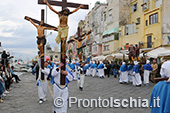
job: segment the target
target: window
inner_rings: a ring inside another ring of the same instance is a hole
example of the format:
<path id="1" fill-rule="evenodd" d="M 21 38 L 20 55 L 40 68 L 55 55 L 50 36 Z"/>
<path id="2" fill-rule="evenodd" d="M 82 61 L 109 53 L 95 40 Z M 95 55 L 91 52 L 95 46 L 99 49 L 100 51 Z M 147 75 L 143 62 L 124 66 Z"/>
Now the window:
<path id="1" fill-rule="evenodd" d="M 137 6 L 138 8 L 138 4 L 137 3 L 133 5 L 132 6 L 132 12 L 136 12 L 138 10 Z"/>
<path id="2" fill-rule="evenodd" d="M 156 14 L 150 15 L 149 20 L 150 18 L 150 25 L 157 23 L 158 23 L 158 13 L 154 13 Z"/>
<path id="3" fill-rule="evenodd" d="M 95 44 L 93 47 L 93 52 L 97 52 L 97 46 Z"/>
<path id="4" fill-rule="evenodd" d="M 148 20 L 146 20 L 146 26 L 148 26 Z"/>
<path id="5" fill-rule="evenodd" d="M 135 31 L 135 24 L 129 24 L 124 27 L 126 27 L 125 30 L 125 35 L 129 35 L 134 33 Z"/>
<path id="6" fill-rule="evenodd" d="M 109 51 L 109 45 L 104 45 L 104 51 Z"/>

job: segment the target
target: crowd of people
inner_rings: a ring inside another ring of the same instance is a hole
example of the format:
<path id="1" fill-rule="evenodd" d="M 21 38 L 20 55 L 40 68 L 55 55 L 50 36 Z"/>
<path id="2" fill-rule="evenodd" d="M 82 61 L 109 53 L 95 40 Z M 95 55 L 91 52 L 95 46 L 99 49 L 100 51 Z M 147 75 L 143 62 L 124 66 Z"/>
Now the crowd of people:
<path id="1" fill-rule="evenodd" d="M 3 50 L 3 54 L 1 55 L 1 59 L 2 59 L 0 63 L 0 103 L 3 103 L 3 99 L 1 98 L 8 96 L 6 95 L 10 93 L 10 87 L 13 82 L 13 80 L 15 80 L 17 84 L 18 83 L 20 82 L 18 81 L 21 81 L 18 76 L 19 75 L 17 75 L 13 72 L 14 66 L 10 66 L 9 60 L 10 54 L 8 53 L 7 55 L 5 50 L 4 52 Z M 14 77 L 15 79 L 13 79 Z"/>

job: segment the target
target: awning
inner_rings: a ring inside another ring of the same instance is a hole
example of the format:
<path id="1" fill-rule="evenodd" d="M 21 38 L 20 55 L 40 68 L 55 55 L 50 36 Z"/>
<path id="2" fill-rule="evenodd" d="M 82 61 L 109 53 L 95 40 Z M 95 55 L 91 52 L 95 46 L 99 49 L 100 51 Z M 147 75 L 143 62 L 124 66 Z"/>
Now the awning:
<path id="1" fill-rule="evenodd" d="M 123 54 L 121 53 L 115 53 L 117 54 L 108 55 L 107 54 L 106 59 L 110 60 L 111 58 L 114 59 L 123 59 Z M 125 55 L 125 59 L 128 59 L 128 55 L 124 54 Z"/>
<path id="2" fill-rule="evenodd" d="M 118 33 L 119 29 L 119 27 L 116 27 L 114 28 L 103 32 L 102 36 L 108 35 L 114 33 Z"/>
<path id="3" fill-rule="evenodd" d="M 161 47 L 156 49 L 155 49 L 147 53 L 147 56 L 151 58 L 155 58 L 167 56 L 170 56 L 170 47 Z"/>
<path id="4" fill-rule="evenodd" d="M 102 56 L 93 57 L 92 60 L 102 61 L 105 60 L 106 56 L 100 55 Z"/>

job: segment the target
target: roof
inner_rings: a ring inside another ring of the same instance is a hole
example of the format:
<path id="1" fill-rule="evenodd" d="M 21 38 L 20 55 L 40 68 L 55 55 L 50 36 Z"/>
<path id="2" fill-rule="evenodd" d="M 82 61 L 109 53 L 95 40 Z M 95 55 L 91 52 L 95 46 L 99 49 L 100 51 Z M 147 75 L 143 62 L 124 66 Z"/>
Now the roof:
<path id="1" fill-rule="evenodd" d="M 103 32 L 102 36 L 109 35 L 114 33 L 118 33 L 119 31 L 119 27 L 116 27 L 114 28 Z"/>

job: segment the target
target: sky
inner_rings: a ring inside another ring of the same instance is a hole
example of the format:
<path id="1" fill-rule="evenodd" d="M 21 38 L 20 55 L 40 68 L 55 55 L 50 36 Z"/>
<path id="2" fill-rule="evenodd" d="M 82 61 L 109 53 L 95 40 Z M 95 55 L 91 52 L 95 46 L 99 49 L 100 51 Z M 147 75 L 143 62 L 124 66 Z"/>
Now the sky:
<path id="1" fill-rule="evenodd" d="M 28 16 L 38 20 L 41 20 L 41 9 L 46 9 L 46 5 L 40 5 L 38 4 L 38 0 L 5 0 L 2 2 L 0 2 L 0 13 L 0 42 L 2 43 L 2 47 L 7 51 L 9 51 L 11 55 L 14 55 L 16 59 L 24 59 L 24 60 L 28 59 L 30 60 L 34 58 L 37 54 L 38 49 L 37 48 L 36 40 L 37 32 L 35 27 L 28 21 L 24 20 L 24 16 Z M 82 10 L 82 9 L 75 13 L 69 16 L 69 22 L 68 20 L 69 30 L 69 36 L 73 35 L 75 34 L 77 29 L 78 23 L 80 20 L 84 20 L 89 11 L 93 8 L 96 1 L 100 1 L 102 3 L 106 3 L 106 0 L 66 0 L 69 2 L 79 3 L 84 4 L 88 4 L 90 8 L 89 10 Z M 59 25 L 59 21 L 58 17 L 59 16 L 54 13 L 48 8 L 47 9 L 47 23 L 49 24 L 57 27 Z M 55 31 L 47 31 L 47 43 L 48 41 L 53 49 L 56 44 L 55 39 L 58 33 Z M 60 11 L 62 7 L 53 6 L 54 10 Z M 72 12 L 73 8 L 69 8 Z M 50 32 L 52 32 L 52 35 L 50 35 Z M 60 1 L 62 0 L 57 0 Z"/>

